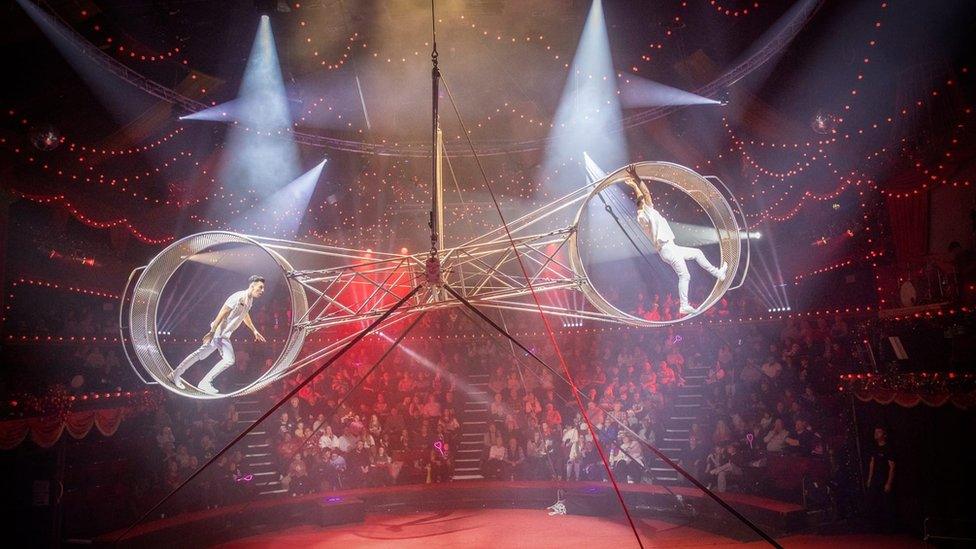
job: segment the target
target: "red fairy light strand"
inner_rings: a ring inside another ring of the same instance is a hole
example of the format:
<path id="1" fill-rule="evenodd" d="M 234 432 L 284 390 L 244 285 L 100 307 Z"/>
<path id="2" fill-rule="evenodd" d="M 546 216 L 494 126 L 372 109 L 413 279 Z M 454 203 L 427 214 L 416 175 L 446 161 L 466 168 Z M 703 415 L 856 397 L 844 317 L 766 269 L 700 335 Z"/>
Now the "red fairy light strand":
<path id="1" fill-rule="evenodd" d="M 62 195 L 48 196 L 33 195 L 14 190 L 13 192 L 23 198 L 37 203 L 48 204 L 60 204 L 79 221 L 92 228 L 107 229 L 122 226 L 126 227 L 131 234 L 140 241 L 146 244 L 155 245 L 166 244 L 174 240 L 175 236 L 167 236 L 155 238 L 149 236 L 129 222 L 128 218 L 122 217 L 109 221 L 97 221 L 82 212 Z"/>

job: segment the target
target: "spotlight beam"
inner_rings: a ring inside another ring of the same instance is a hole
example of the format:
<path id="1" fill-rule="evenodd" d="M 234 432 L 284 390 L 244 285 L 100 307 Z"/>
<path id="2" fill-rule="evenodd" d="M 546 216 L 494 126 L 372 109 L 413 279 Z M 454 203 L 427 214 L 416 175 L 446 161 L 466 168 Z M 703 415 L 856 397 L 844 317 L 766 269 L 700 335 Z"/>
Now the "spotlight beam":
<path id="1" fill-rule="evenodd" d="M 601 0 L 594 0 L 586 19 L 553 121 L 542 167 L 543 173 L 553 174 L 562 164 L 579 158 L 579 151 L 583 151 L 605 163 L 618 166 L 627 162 L 628 154 L 627 138 L 620 130 L 623 118 L 617 88 L 617 77 L 613 65 L 608 34 Z M 564 169 L 551 179 L 552 191 L 563 192 L 576 178 Z"/>
<path id="2" fill-rule="evenodd" d="M 637 76 L 627 75 L 628 83 L 624 84 L 620 90 L 622 107 L 628 109 L 668 106 L 711 105 L 722 105 L 721 101 L 712 99 Z"/>
<path id="3" fill-rule="evenodd" d="M 225 119 L 223 112 L 236 124 L 231 127 L 219 177 L 228 187 L 257 190 L 259 196 L 266 196 L 270 190 L 284 186 L 299 174 L 300 164 L 297 143 L 292 139 L 268 139 L 272 136 L 287 136 L 292 128 L 286 91 L 283 81 L 270 20 L 267 16 L 261 16 L 242 79 L 237 98 L 231 102 L 205 110 L 200 115 L 206 119 Z"/>
<path id="4" fill-rule="evenodd" d="M 257 217 L 250 221 L 263 224 L 271 228 L 274 233 L 283 233 L 285 239 L 292 239 L 297 235 L 312 196 L 328 159 L 324 159 L 313 167 L 274 193 L 259 204 Z M 244 219 L 242 218 L 231 225 L 243 225 Z"/>

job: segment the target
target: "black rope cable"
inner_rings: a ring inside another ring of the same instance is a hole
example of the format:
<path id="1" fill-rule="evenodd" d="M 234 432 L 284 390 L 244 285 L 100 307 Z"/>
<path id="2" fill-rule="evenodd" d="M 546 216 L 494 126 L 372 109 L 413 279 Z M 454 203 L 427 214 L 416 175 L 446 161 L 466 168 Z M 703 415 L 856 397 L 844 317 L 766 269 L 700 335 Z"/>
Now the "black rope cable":
<path id="1" fill-rule="evenodd" d="M 713 492 L 687 471 L 637 434 L 624 423 L 611 414 L 606 415 L 642 443 L 663 461 L 687 480 L 774 547 L 778 549 L 783 549 L 779 543 L 762 529 Z M 537 355 L 495 323 L 492 319 L 475 307 L 450 286 L 444 285 L 447 291 L 502 335 L 511 341 L 535 361 L 555 375 L 559 375 L 556 371 Z M 569 380 L 563 378 L 570 387 L 575 389 L 575 393 L 582 394 L 578 387 Z"/>
<path id="2" fill-rule="evenodd" d="M 614 220 L 633 246 L 649 266 L 653 268 L 658 268 L 657 264 L 651 262 L 641 249 L 637 243 L 622 224 L 619 218 L 614 212 L 611 206 L 604 197 L 602 190 L 598 195 L 604 205 L 604 209 Z M 609 195 L 610 201 L 621 210 L 626 209 L 621 206 L 620 198 L 611 192 Z M 650 238 L 638 224 L 638 232 L 647 244 L 652 245 Z M 678 497 L 667 485 L 661 485 L 673 496 Z M 638 436 L 637 439 L 644 445 L 650 446 L 650 443 Z M 637 221 L 627 216 L 627 221 L 636 225 Z M 649 465 L 644 465 L 645 472 L 649 470 Z M 649 474 L 656 480 L 656 476 L 652 473 Z"/>
<path id="3" fill-rule="evenodd" d="M 627 425 L 611 414 L 612 410 L 602 407 L 599 402 L 590 399 L 576 386 L 577 392 L 589 401 L 587 402 L 592 402 L 603 412 L 605 416 L 609 417 L 636 440 L 653 451 L 656 452 L 651 443 L 634 431 Z M 530 356 L 539 364 L 565 384 L 571 389 L 574 387 L 562 374 L 531 353 L 526 354 Z M 661 485 L 664 489 L 680 503 L 678 496 L 668 485 Z M 555 393 L 563 400 L 564 405 L 570 401 L 559 393 Z M 620 448 L 623 453 L 633 461 L 635 457 Z M 649 464 L 641 464 L 643 468 L 647 473 L 650 467 Z M 491 340 L 500 345 L 496 339 L 498 335 L 493 333 Z M 531 369 L 528 370 L 541 380 L 543 378 Z M 514 345 L 511 337 L 506 337 L 510 345 Z M 513 355 L 518 360 L 517 354 L 513 350 Z M 507 325 L 502 327 L 507 333 Z"/>
<path id="4" fill-rule="evenodd" d="M 345 392 L 333 408 L 333 412 L 339 410 L 351 396 L 399 345 L 415 327 L 425 315 L 427 312 L 421 312 L 407 327 L 373 364 L 360 378 L 356 383 Z M 290 462 L 297 455 L 304 451 L 314 437 L 328 422 L 327 420 L 314 427 L 312 431 L 303 441 L 296 450 L 292 452 L 285 461 Z M 236 514 L 241 515 L 246 511 L 255 500 L 246 503 Z"/>
<path id="5" fill-rule="evenodd" d="M 417 286 L 375 320 L 366 328 L 358 334 L 322 365 L 290 391 L 286 395 L 246 428 L 182 482 L 131 524 L 114 539 L 112 543 L 119 543 L 134 528 L 141 523 L 160 507 L 222 456 L 256 427 L 320 374 L 328 368 L 360 341 L 380 325 L 391 315 L 414 296 L 424 286 Z"/>
<path id="6" fill-rule="evenodd" d="M 511 351 L 517 371 L 519 375 L 523 390 L 523 391 L 527 393 L 525 382 L 518 359 L 513 347 Z M 550 453 L 546 447 L 544 446 L 546 458 L 552 475 L 556 476 L 556 470 L 551 457 Z M 478 318 L 473 316 L 471 312 L 466 307 L 461 310 L 473 323 L 477 324 Z M 542 437 L 541 422 L 538 426 L 540 437 Z M 500 345 L 494 338 L 489 340 L 500 346 Z"/>
<path id="7" fill-rule="evenodd" d="M 520 360 L 517 355 L 515 351 L 515 346 L 510 339 L 508 343 L 510 347 L 513 358 L 515 358 L 515 362 L 520 378 L 522 377 L 521 366 Z M 618 446 L 618 450 L 620 451 L 632 461 L 639 463 L 646 471 L 648 468 L 648 466 L 636 460 L 636 458 L 621 447 Z M 502 321 L 502 325 L 503 329 L 507 332 L 508 330 L 504 315 L 499 311 L 499 316 Z M 613 412 L 601 407 L 601 411 L 608 416 Z M 562 376 L 557 373 L 559 372 L 554 372 L 559 378 L 561 380 L 568 384 L 569 384 L 567 380 Z M 561 395 L 559 395 L 563 401 L 564 405 L 570 403 L 569 399 L 565 398 Z M 670 492 L 672 495 L 676 495 L 666 486 L 664 486 L 666 490 Z M 619 419 L 613 418 L 618 424 L 622 424 Z M 497 339 L 494 339 L 498 336 L 494 336 L 491 340 L 497 343 Z M 523 390 L 525 386 L 524 378 L 522 378 Z M 550 457 L 550 466 L 554 469 Z M 536 375 L 541 381 L 542 377 L 537 374 Z M 639 439 L 641 437 L 635 437 L 635 439 Z M 588 402 L 596 402 L 591 400 Z M 599 407 L 599 403 L 596 403 L 598 407 Z M 541 423 L 540 425 L 540 433 L 541 431 Z M 569 480 L 567 474 L 567 480 Z M 580 435 L 581 437 L 584 435 Z"/>
<path id="8" fill-rule="evenodd" d="M 596 194 L 604 205 L 604 211 L 610 215 L 637 252 L 648 265 L 653 268 L 657 267 L 645 254 L 626 228 L 624 227 L 619 218 L 603 195 L 602 191 Z M 644 236 L 649 241 L 645 233 L 641 229 L 640 234 Z M 613 197 L 611 194 L 611 200 Z"/>
<path id="9" fill-rule="evenodd" d="M 445 79 L 444 86 L 463 134 L 466 139 L 487 190 L 500 220 L 508 241 L 511 247 L 530 293 L 535 303 L 544 326 L 561 365 L 571 381 L 571 377 L 548 319 L 543 310 L 522 257 L 508 227 L 507 222 L 480 158 L 471 140 L 470 135 L 464 123 L 457 104 L 448 84 Z M 594 438 L 595 446 L 606 469 L 615 493 L 630 527 L 639 546 L 643 549 L 644 545 L 634 520 L 612 473 L 608 459 L 598 440 Z M 581 400 L 573 393 L 580 411 L 591 432 L 595 431 Z"/>
<path id="10" fill-rule="evenodd" d="M 510 350 L 524 393 L 528 394 L 527 388 L 521 365 L 516 353 L 514 345 L 509 342 Z M 551 452 L 544 445 L 546 459 L 553 477 L 558 477 L 558 473 L 553 462 Z M 502 321 L 503 328 L 507 331 L 508 329 L 504 314 L 499 310 L 499 316 Z M 536 425 L 541 438 L 545 437 L 541 427 L 542 423 L 541 421 Z M 560 442 L 562 434 L 559 432 Z M 470 311 L 467 312 L 470 316 Z M 497 341 L 493 339 L 492 341 Z"/>

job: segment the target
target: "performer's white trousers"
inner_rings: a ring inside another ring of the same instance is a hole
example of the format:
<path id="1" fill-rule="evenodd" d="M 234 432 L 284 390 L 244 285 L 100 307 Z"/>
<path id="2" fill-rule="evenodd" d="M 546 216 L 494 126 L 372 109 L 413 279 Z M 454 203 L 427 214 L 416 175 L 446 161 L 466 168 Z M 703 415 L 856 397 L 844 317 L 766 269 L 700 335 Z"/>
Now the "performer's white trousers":
<path id="1" fill-rule="evenodd" d="M 702 268 L 717 278 L 720 274 L 719 269 L 711 264 L 700 249 L 676 245 L 672 240 L 664 244 L 659 250 L 660 258 L 673 269 L 678 276 L 678 290 L 680 307 L 689 307 L 688 292 L 689 294 L 690 274 L 686 261 L 693 260 Z"/>
<path id="2" fill-rule="evenodd" d="M 215 337 L 208 343 L 203 344 L 184 359 L 174 371 L 174 377 L 179 377 L 197 362 L 205 359 L 215 351 L 219 353 L 221 358 L 202 379 L 197 386 L 203 386 L 210 385 L 217 376 L 235 363 L 235 354 L 230 340 L 226 338 L 219 338 Z"/>

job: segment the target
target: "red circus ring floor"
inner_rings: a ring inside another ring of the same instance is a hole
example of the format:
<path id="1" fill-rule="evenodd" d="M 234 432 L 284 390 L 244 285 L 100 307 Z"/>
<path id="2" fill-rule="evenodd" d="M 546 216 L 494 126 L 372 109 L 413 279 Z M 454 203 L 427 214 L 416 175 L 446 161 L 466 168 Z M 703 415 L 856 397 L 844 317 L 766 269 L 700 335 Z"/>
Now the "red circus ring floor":
<path id="1" fill-rule="evenodd" d="M 555 547 L 627 547 L 637 545 L 609 484 L 596 482 L 470 481 L 357 489 L 292 497 L 285 496 L 174 516 L 136 526 L 121 543 L 135 547 L 158 546 L 212 546 L 223 543 L 225 548 L 300 547 L 342 543 L 352 547 Z M 691 487 L 665 487 L 637 484 L 620 486 L 646 547 L 764 547 L 759 538 L 701 492 Z M 806 527 L 806 511 L 798 505 L 749 495 L 726 493 L 721 497 L 788 547 L 924 547 L 920 542 L 905 538 L 878 536 L 824 536 L 794 535 Z M 582 502 L 589 516 L 573 515 L 549 517 L 546 507 L 555 502 L 557 490 L 562 490 L 569 501 Z M 674 494 L 678 495 L 695 510 L 693 514 L 676 511 Z M 114 543 L 120 531 L 97 538 L 95 543 Z"/>
<path id="2" fill-rule="evenodd" d="M 609 517 L 563 516 L 550 517 L 545 510 L 505 509 L 486 509 L 482 510 L 461 510 L 389 515 L 384 514 L 368 515 L 364 523 L 330 527 L 298 526 L 272 533 L 244 538 L 217 546 L 223 549 L 245 549 L 324 548 L 331 547 L 428 549 L 436 547 L 491 548 L 516 547 L 540 548 L 555 547 L 566 548 L 575 547 L 619 549 L 636 546 L 632 531 L 624 521 Z M 640 518 L 638 526 L 645 547 L 732 549 L 768 547 L 764 541 L 742 542 L 685 525 L 652 518 Z M 929 547 L 922 542 L 905 537 L 870 535 L 848 535 L 832 536 L 796 535 L 777 539 L 786 548 L 822 548 L 855 547 L 867 549 L 891 549 Z"/>

